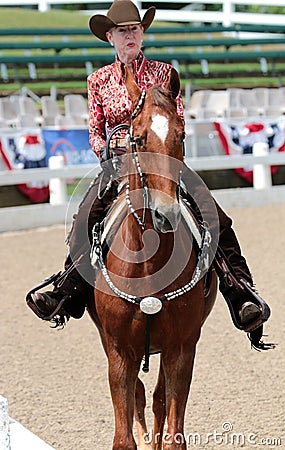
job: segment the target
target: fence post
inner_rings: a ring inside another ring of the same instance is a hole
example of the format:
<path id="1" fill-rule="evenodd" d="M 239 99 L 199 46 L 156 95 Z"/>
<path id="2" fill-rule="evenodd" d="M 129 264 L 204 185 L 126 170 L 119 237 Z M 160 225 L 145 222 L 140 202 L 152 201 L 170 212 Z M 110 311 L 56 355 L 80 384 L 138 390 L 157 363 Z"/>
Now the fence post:
<path id="1" fill-rule="evenodd" d="M 255 189 L 269 189 L 272 185 L 271 170 L 269 165 L 264 164 L 260 164 L 256 163 L 258 164 L 254 164 L 253 171 L 253 185 Z M 258 142 L 253 145 L 253 155 L 258 157 L 259 156 L 264 156 L 268 155 L 269 151 L 269 147 L 267 143 L 262 142 Z"/>
<path id="2" fill-rule="evenodd" d="M 48 0 L 38 0 L 38 10 L 41 12 L 45 12 L 49 10 L 50 8 L 49 3 L 48 5 Z"/>
<path id="3" fill-rule="evenodd" d="M 223 25 L 226 26 L 226 27 L 231 25 L 232 23 L 232 14 L 234 11 L 235 5 L 234 7 L 234 2 L 231 0 L 223 0 Z"/>
<path id="4" fill-rule="evenodd" d="M 8 402 L 6 398 L 0 395 L 0 449 L 3 450 L 11 450 L 10 441 L 10 428 L 9 424 L 8 407 Z"/>
<path id="5" fill-rule="evenodd" d="M 66 187 L 66 183 L 64 179 L 56 178 L 52 178 L 49 183 L 50 195 L 50 204 L 53 205 L 60 205 L 65 204 L 67 200 Z M 64 157 L 60 155 L 56 156 L 53 156 L 49 158 L 49 168 L 52 169 L 59 169 L 64 167 Z"/>

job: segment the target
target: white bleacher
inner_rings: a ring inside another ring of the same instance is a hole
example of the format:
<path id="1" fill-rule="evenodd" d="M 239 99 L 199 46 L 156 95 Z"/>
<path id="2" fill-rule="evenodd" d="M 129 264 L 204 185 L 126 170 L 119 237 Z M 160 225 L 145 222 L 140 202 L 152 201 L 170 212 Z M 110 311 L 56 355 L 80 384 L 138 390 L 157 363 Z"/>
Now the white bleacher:
<path id="1" fill-rule="evenodd" d="M 82 125 L 86 124 L 87 125 L 89 118 L 87 102 L 83 96 L 79 94 L 67 94 L 64 98 L 65 116 L 73 118 L 77 123 L 78 125 Z"/>
<path id="2" fill-rule="evenodd" d="M 88 126 L 88 116 L 87 101 L 82 95 L 68 94 L 64 97 L 64 108 L 61 109 L 58 102 L 50 96 L 44 96 L 35 100 L 27 95 L 15 95 L 0 98 L 0 128 L 14 128 L 60 126 Z"/>
<path id="3" fill-rule="evenodd" d="M 239 118 L 269 117 L 273 117 L 277 118 L 285 114 L 285 88 L 253 88 L 249 89 L 237 88 L 231 88 L 223 90 L 198 90 L 193 93 L 185 112 L 187 118 L 194 119 Z"/>

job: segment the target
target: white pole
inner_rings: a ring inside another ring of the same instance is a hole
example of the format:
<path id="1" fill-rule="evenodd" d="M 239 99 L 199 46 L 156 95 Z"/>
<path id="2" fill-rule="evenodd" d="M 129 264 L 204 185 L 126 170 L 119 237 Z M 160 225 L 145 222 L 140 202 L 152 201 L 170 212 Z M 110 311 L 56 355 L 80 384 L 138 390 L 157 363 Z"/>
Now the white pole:
<path id="1" fill-rule="evenodd" d="M 233 6 L 232 0 L 223 0 L 223 25 L 226 26 L 230 26 L 232 23 L 232 13 L 234 9 L 234 4 Z"/>
<path id="2" fill-rule="evenodd" d="M 38 10 L 41 12 L 45 12 L 49 10 L 50 9 L 50 5 L 49 5 L 47 0 L 38 0 Z"/>
<path id="3" fill-rule="evenodd" d="M 272 182 L 270 166 L 264 164 L 260 164 L 256 163 L 253 168 L 253 185 L 255 189 L 267 189 L 272 186 Z M 268 155 L 269 151 L 269 147 L 267 143 L 262 142 L 258 142 L 253 145 L 253 155 L 258 157 L 259 156 L 264 156 Z"/>
<path id="4" fill-rule="evenodd" d="M 0 449 L 3 450 L 11 450 L 10 441 L 10 426 L 8 412 L 8 402 L 6 398 L 0 395 Z"/>
<path id="5" fill-rule="evenodd" d="M 50 204 L 53 205 L 62 205 L 66 203 L 67 199 L 66 188 L 66 184 L 64 179 L 56 178 L 52 178 L 49 183 L 50 195 Z M 52 169 L 60 169 L 64 167 L 64 157 L 60 155 L 56 156 L 53 156 L 49 158 L 49 168 Z"/>

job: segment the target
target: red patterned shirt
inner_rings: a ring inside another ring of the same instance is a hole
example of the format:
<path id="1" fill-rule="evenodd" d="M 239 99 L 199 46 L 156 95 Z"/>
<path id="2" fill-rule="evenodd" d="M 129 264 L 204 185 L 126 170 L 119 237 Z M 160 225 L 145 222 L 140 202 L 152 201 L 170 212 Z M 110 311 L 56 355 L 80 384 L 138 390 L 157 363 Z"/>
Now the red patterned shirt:
<path id="1" fill-rule="evenodd" d="M 106 143 L 106 134 L 111 132 L 115 126 L 124 123 L 129 124 L 132 110 L 132 104 L 126 88 L 124 79 L 122 75 L 121 63 L 117 56 L 115 62 L 109 65 L 105 66 L 88 76 L 88 98 L 90 129 L 90 146 L 99 157 L 99 151 Z M 141 88 L 149 89 L 155 85 L 166 87 L 168 83 L 172 66 L 162 62 L 151 60 L 147 60 L 141 51 L 138 56 L 133 62 L 133 72 L 136 83 Z M 184 120 L 184 111 L 181 93 L 179 93 L 177 99 L 177 110 L 180 117 Z"/>

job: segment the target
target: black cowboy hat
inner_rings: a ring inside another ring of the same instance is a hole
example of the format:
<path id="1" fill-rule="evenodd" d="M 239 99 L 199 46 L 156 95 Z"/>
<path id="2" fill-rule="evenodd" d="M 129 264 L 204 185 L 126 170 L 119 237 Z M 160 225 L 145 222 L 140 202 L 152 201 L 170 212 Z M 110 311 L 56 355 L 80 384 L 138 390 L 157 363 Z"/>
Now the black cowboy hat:
<path id="1" fill-rule="evenodd" d="M 99 14 L 95 15 L 90 18 L 89 25 L 92 32 L 95 36 L 102 40 L 107 42 L 106 32 L 112 28 L 118 26 L 122 26 L 140 24 L 142 25 L 145 31 L 149 28 L 154 18 L 156 9 L 154 6 L 150 7 L 145 13 L 143 18 L 141 20 L 139 11 L 135 4 L 130 0 L 115 0 L 112 5 L 108 11 L 106 16 Z"/>

